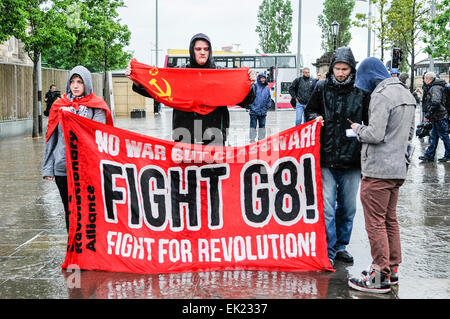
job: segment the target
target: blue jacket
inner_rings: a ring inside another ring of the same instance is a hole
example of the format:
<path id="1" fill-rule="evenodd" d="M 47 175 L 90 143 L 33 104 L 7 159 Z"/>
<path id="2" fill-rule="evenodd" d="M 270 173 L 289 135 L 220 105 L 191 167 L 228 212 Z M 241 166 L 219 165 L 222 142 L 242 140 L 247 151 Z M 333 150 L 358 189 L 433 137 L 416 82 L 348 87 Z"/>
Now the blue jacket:
<path id="1" fill-rule="evenodd" d="M 270 91 L 267 85 L 267 80 L 263 85 L 260 80 L 262 76 L 266 78 L 265 74 L 261 73 L 257 76 L 256 89 L 256 96 L 253 102 L 250 106 L 250 115 L 266 115 L 268 110 L 271 105 L 271 100 Z"/>

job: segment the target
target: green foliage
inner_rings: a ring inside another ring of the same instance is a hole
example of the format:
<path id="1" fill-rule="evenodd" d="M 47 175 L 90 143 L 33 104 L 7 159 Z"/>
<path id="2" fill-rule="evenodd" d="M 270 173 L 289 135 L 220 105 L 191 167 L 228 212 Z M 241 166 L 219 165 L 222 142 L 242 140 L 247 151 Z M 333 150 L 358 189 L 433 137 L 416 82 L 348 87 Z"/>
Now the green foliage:
<path id="1" fill-rule="evenodd" d="M 351 35 L 349 31 L 351 25 L 351 21 L 350 17 L 356 1 L 350 0 L 325 0 L 323 12 L 318 19 L 318 25 L 322 30 L 322 48 L 327 52 L 333 51 L 333 38 L 331 30 L 331 23 L 336 20 L 339 24 L 339 31 L 337 37 L 336 36 L 337 47 L 346 46 L 351 42 Z"/>
<path id="2" fill-rule="evenodd" d="M 95 0 L 73 1 L 65 0 L 66 21 L 64 25 L 66 29 L 71 34 L 71 39 L 70 43 L 63 46 L 55 46 L 46 51 L 43 60 L 48 66 L 58 68 L 70 69 L 77 65 L 83 65 L 93 72 L 100 72 L 115 69 L 120 69 L 125 67 L 127 62 L 131 57 L 130 53 L 122 49 L 129 44 L 130 36 L 130 32 L 126 25 L 121 25 L 120 20 L 118 17 L 117 9 L 124 6 L 123 0 L 114 0 L 110 1 L 102 0 Z"/>
<path id="3" fill-rule="evenodd" d="M 450 0 L 443 0 L 436 5 L 436 14 L 435 18 L 425 22 L 421 25 L 426 35 L 422 40 L 429 45 L 425 48 L 425 52 L 430 53 L 435 58 L 440 58 L 444 60 L 450 59 Z"/>
<path id="4" fill-rule="evenodd" d="M 12 36 L 16 35 L 24 31 L 26 26 L 26 22 L 24 18 L 24 13 L 21 7 L 16 5 L 18 1 L 12 0 L 0 0 L 0 43 L 6 40 Z"/>
<path id="5" fill-rule="evenodd" d="M 292 12 L 291 1 L 287 0 L 263 0 L 259 8 L 258 15 L 258 23 L 256 30 L 259 36 L 259 46 L 264 53 L 289 53 L 289 46 L 292 40 Z"/>
<path id="6" fill-rule="evenodd" d="M 402 49 L 404 57 L 404 60 L 412 69 L 415 56 L 420 53 L 419 43 L 421 39 L 421 35 L 422 31 L 421 26 L 429 14 L 428 5 L 426 5 L 426 0 L 392 0 L 390 8 L 386 11 L 386 15 L 388 23 L 386 34 L 387 36 L 387 41 L 391 48 L 397 47 Z M 411 59 L 408 61 L 408 57 Z"/>
<path id="7" fill-rule="evenodd" d="M 35 64 L 38 60 L 40 54 L 49 48 L 55 43 L 66 42 L 70 37 L 60 26 L 65 20 L 64 16 L 57 11 L 63 0 L 57 0 L 50 1 L 44 0 L 18 0 L 14 1 L 2 0 L 2 16 L 1 14 L 2 29 L 0 32 L 5 39 L 13 35 L 24 43 L 24 49 Z M 4 13 L 3 9 L 7 10 Z"/>

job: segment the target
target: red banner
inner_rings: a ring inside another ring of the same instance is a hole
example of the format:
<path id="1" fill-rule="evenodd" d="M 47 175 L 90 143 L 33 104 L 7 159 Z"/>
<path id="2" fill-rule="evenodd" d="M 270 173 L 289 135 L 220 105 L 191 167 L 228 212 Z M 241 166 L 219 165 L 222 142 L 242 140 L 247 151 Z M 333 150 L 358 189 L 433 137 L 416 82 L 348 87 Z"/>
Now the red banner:
<path id="1" fill-rule="evenodd" d="M 66 259 L 61 267 L 136 273 L 167 273 L 241 269 L 252 270 L 285 271 L 332 270 L 328 258 L 323 209 L 319 153 L 320 124 L 309 122 L 292 128 L 253 144 L 241 147 L 204 146 L 170 142 L 109 126 L 60 110 L 65 137 L 71 214 Z"/>
<path id="2" fill-rule="evenodd" d="M 218 106 L 235 105 L 243 101 L 250 91 L 251 83 L 248 72 L 249 68 L 245 67 L 232 69 L 206 69 L 184 68 L 160 68 L 149 66 L 132 59 L 130 63 L 132 68 L 131 79 L 143 85 L 150 95 L 163 104 L 182 111 L 196 112 L 202 114 L 208 114 Z"/>

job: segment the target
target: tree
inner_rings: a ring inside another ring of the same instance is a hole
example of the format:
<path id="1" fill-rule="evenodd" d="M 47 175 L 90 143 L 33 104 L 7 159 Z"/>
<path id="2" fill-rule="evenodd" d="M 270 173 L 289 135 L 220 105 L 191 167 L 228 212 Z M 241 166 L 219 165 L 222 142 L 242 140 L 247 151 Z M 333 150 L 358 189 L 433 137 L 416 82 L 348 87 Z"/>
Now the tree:
<path id="1" fill-rule="evenodd" d="M 86 0 L 73 4 L 72 1 L 67 1 L 66 12 L 67 10 L 67 29 L 70 33 L 72 37 L 71 45 L 60 46 L 56 45 L 46 52 L 44 60 L 50 67 L 70 69 L 77 65 L 83 65 L 93 72 L 104 72 L 113 69 L 125 68 L 127 62 L 131 57 L 130 53 L 124 52 L 123 48 L 129 44 L 130 36 L 130 32 L 126 25 L 121 25 L 118 16 L 117 9 L 125 5 L 122 0 L 107 1 L 105 0 Z"/>
<path id="2" fill-rule="evenodd" d="M 0 0 L 0 43 L 7 40 L 12 36 L 16 34 L 21 30 L 25 30 L 26 24 L 25 20 L 23 16 L 23 12 L 20 7 L 16 6 L 16 0 Z"/>
<path id="3" fill-rule="evenodd" d="M 391 48 L 398 47 L 402 49 L 403 53 L 403 60 L 410 68 L 410 73 L 411 85 L 410 90 L 414 91 L 414 72 L 415 58 L 421 51 L 419 46 L 422 32 L 421 26 L 429 15 L 429 11 L 427 7 L 424 6 L 426 0 L 392 0 L 390 8 L 386 11 L 388 26 L 386 35 Z"/>
<path id="4" fill-rule="evenodd" d="M 42 135 L 42 117 L 39 110 L 38 89 L 38 67 L 41 54 L 56 43 L 64 43 L 70 38 L 62 26 L 66 21 L 66 17 L 57 10 L 64 1 L 60 0 L 47 1 L 49 0 L 17 0 L 12 5 L 16 7 L 13 11 L 21 14 L 17 17 L 20 21 L 17 28 L 13 28 L 12 35 L 24 43 L 24 48 L 33 63 L 33 120 L 32 137 L 38 137 Z"/>
<path id="5" fill-rule="evenodd" d="M 429 45 L 425 48 L 425 52 L 430 53 L 435 58 L 440 58 L 444 60 L 450 59 L 450 0 L 443 0 L 436 5 L 436 16 L 432 19 L 423 23 L 422 26 L 426 36 L 422 40 Z"/>
<path id="6" fill-rule="evenodd" d="M 292 40 L 292 14 L 291 1 L 287 0 L 263 0 L 258 11 L 258 23 L 256 30 L 259 36 L 259 46 L 264 53 L 289 53 L 289 46 Z"/>
<path id="7" fill-rule="evenodd" d="M 333 36 L 331 30 L 331 23 L 336 20 L 339 24 L 339 31 L 337 37 L 336 36 L 337 47 L 346 46 L 351 42 L 351 35 L 349 31 L 351 25 L 351 21 L 350 17 L 355 3 L 353 0 L 325 0 L 323 12 L 318 18 L 318 25 L 322 30 L 322 48 L 327 52 L 333 51 Z"/>
<path id="8" fill-rule="evenodd" d="M 131 58 L 131 54 L 123 51 L 123 48 L 129 44 L 131 34 L 127 25 L 121 25 L 118 16 L 117 8 L 125 6 L 123 0 L 91 0 L 91 9 L 93 16 L 90 34 L 92 34 L 93 40 L 89 57 L 94 68 L 97 64 L 98 68 L 94 69 L 102 69 L 104 77 L 103 86 L 105 90 L 106 84 L 106 71 L 116 68 L 125 68 L 126 64 Z"/>

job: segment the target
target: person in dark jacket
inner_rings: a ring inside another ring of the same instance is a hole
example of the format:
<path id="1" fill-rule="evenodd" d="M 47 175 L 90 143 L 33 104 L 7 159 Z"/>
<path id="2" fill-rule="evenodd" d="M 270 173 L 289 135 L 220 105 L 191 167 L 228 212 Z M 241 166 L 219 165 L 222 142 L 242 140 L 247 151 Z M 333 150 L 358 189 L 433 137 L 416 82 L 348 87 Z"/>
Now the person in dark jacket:
<path id="1" fill-rule="evenodd" d="M 410 86 L 409 76 L 408 73 L 403 72 L 403 73 L 400 74 L 398 78 L 399 78 L 400 81 L 408 87 Z M 416 104 L 419 104 L 421 102 L 419 97 L 416 91 L 413 91 L 412 94 L 416 101 Z"/>
<path id="2" fill-rule="evenodd" d="M 294 80 L 289 88 L 289 92 L 292 98 L 295 98 L 296 102 L 296 121 L 295 125 L 301 124 L 305 122 L 304 115 L 304 110 L 312 94 L 313 90 L 315 86 L 315 82 L 310 76 L 310 68 L 304 68 L 302 76 Z"/>
<path id="3" fill-rule="evenodd" d="M 450 161 L 450 142 L 448 124 L 448 114 L 445 105 L 446 83 L 444 80 L 436 78 L 435 72 L 429 72 L 425 74 L 424 81 L 429 87 L 428 94 L 422 99 L 426 99 L 426 105 L 428 105 L 427 111 L 423 120 L 426 122 L 430 121 L 432 124 L 432 128 L 430 134 L 429 145 L 423 156 L 418 157 L 424 162 L 434 162 L 434 160 L 439 138 L 443 140 L 445 151 L 444 156 L 437 161 L 442 162 L 446 162 Z"/>
<path id="4" fill-rule="evenodd" d="M 353 258 L 345 249 L 350 240 L 353 224 L 353 219 L 356 212 L 356 199 L 361 177 L 361 171 L 360 154 L 361 146 L 350 128 L 350 121 L 368 124 L 367 115 L 369 95 L 354 87 L 356 62 L 350 47 L 339 47 L 334 53 L 326 79 L 318 82 L 305 109 L 306 121 L 317 119 L 322 122 L 321 137 L 320 162 L 323 188 L 324 214 L 326 227 L 328 250 L 328 257 L 333 265 L 335 259 L 347 262 L 352 262 Z"/>
<path id="5" fill-rule="evenodd" d="M 255 142 L 256 136 L 258 134 L 258 140 L 264 139 L 266 135 L 266 130 L 265 126 L 267 113 L 271 105 L 271 100 L 270 91 L 267 85 L 266 77 L 264 73 L 260 73 L 257 78 L 256 87 L 256 96 L 254 101 L 250 106 L 250 141 L 251 143 Z M 258 132 L 256 129 L 258 125 Z"/>
<path id="6" fill-rule="evenodd" d="M 46 102 L 46 110 L 43 112 L 45 116 L 49 116 L 51 107 L 55 100 L 59 98 L 57 97 L 60 97 L 60 92 L 58 91 L 56 91 L 56 86 L 53 84 L 52 84 L 49 89 L 49 90 L 45 95 L 44 101 Z"/>
<path id="7" fill-rule="evenodd" d="M 172 124 L 172 137 L 174 141 L 194 144 L 213 145 L 225 145 L 227 134 L 230 124 L 229 110 L 227 106 L 219 106 L 211 112 L 204 115 L 193 112 L 189 112 L 173 109 Z M 211 42 L 208 36 L 202 33 L 198 33 L 192 37 L 189 47 L 190 56 L 189 63 L 180 67 L 189 68 L 205 68 L 218 69 L 213 60 Z M 244 100 L 237 105 L 245 107 L 251 104 L 255 97 L 254 86 L 252 85 L 248 94 Z M 132 90 L 144 96 L 153 98 L 145 89 L 144 87 L 137 83 L 133 83 Z M 255 83 L 256 77 L 253 71 L 249 69 L 249 76 L 252 83 Z M 129 64 L 125 73 L 128 77 L 131 73 L 131 67 Z"/>

